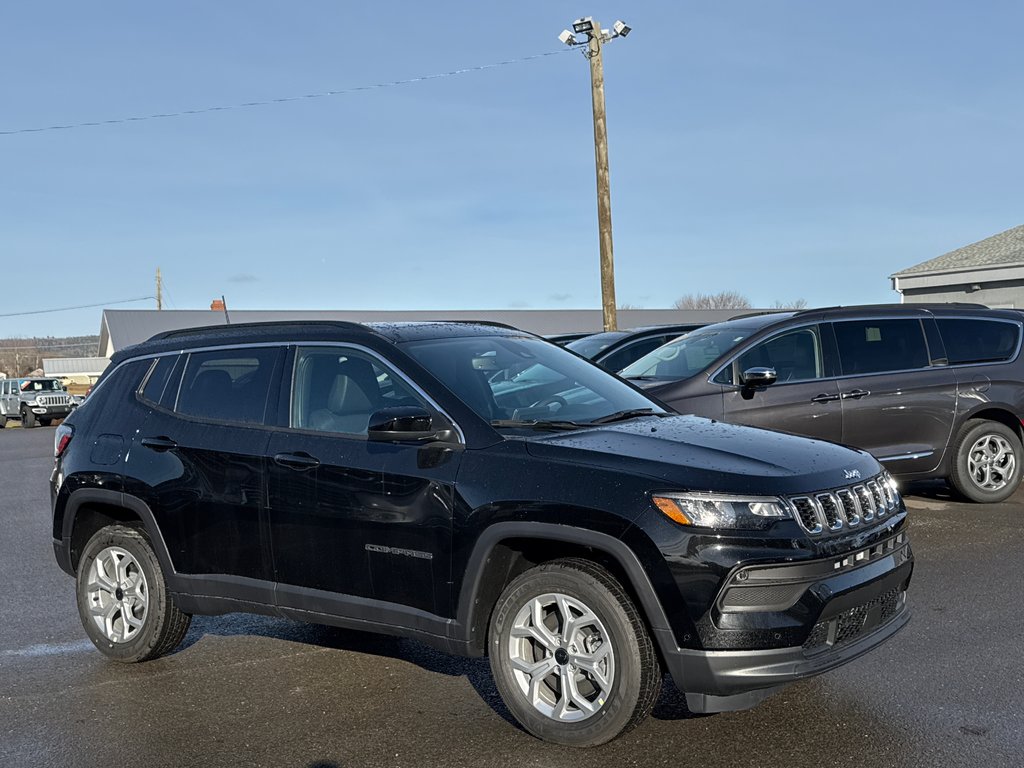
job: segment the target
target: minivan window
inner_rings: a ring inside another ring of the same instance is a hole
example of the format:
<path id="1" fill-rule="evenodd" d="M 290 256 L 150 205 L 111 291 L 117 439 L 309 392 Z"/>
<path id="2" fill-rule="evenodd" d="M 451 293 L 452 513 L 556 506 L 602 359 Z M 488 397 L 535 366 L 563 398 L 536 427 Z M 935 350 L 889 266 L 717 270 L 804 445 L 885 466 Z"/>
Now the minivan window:
<path id="1" fill-rule="evenodd" d="M 817 326 L 811 326 L 780 334 L 757 345 L 740 356 L 736 362 L 740 378 L 747 369 L 758 367 L 770 368 L 776 371 L 778 383 L 805 381 L 821 378 L 824 374 L 822 350 Z"/>
<path id="2" fill-rule="evenodd" d="M 984 319 L 952 318 L 935 318 L 944 343 L 949 364 L 960 364 L 1007 361 L 1013 356 L 1019 346 L 1021 327 L 1014 323 Z"/>
<path id="3" fill-rule="evenodd" d="M 835 322 L 834 326 L 843 375 L 854 375 L 927 368 L 930 362 L 920 319 L 871 319 Z"/>
<path id="4" fill-rule="evenodd" d="M 380 361 L 368 354 L 346 347 L 310 347 L 299 349 L 296 354 L 292 395 L 290 424 L 294 428 L 349 434 L 366 434 L 369 420 L 374 412 L 387 407 L 415 405 L 427 407 L 405 382 L 383 367 Z"/>
<path id="5" fill-rule="evenodd" d="M 686 379 L 699 373 L 730 351 L 757 330 L 752 328 L 727 328 L 717 329 L 710 328 L 691 332 L 649 353 L 620 371 L 619 375 L 628 378 L 660 380 L 671 380 Z"/>
<path id="6" fill-rule="evenodd" d="M 243 423 L 263 423 L 274 365 L 280 350 L 271 347 L 209 351 L 189 354 L 175 411 L 188 416 Z"/>

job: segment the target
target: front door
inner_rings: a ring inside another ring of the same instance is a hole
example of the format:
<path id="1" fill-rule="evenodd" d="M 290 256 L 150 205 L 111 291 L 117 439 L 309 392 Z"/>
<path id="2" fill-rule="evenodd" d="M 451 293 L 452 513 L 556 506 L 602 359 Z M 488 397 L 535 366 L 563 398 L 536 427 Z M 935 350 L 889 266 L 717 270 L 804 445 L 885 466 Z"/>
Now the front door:
<path id="1" fill-rule="evenodd" d="M 840 441 L 842 432 L 842 411 L 838 386 L 832 375 L 831 339 L 824 335 L 820 325 L 811 325 L 785 331 L 759 342 L 744 352 L 715 378 L 716 383 L 735 384 L 724 392 L 724 420 L 732 423 L 775 429 L 805 436 L 833 441 Z M 773 369 L 778 377 L 775 384 L 758 389 L 750 389 L 743 386 L 743 371 L 758 367 Z"/>
<path id="2" fill-rule="evenodd" d="M 920 318 L 899 318 L 838 321 L 833 324 L 843 373 L 839 381 L 843 415 L 843 442 L 869 451 L 896 475 L 930 471 L 938 465 L 949 437 L 956 408 L 957 384 L 955 372 L 945 365 L 932 366 Z"/>
<path id="3" fill-rule="evenodd" d="M 367 427 L 371 413 L 389 406 L 416 404 L 432 409 L 387 363 L 364 349 L 340 345 L 298 347 L 294 352 L 292 382 L 286 427 L 275 432 L 268 447 L 269 517 L 278 602 L 282 607 L 322 613 L 361 616 L 367 605 L 348 598 L 366 598 L 437 613 L 447 609 L 453 494 L 459 452 L 450 447 L 368 442 Z M 374 620 L 387 622 L 387 612 L 377 611 Z"/>

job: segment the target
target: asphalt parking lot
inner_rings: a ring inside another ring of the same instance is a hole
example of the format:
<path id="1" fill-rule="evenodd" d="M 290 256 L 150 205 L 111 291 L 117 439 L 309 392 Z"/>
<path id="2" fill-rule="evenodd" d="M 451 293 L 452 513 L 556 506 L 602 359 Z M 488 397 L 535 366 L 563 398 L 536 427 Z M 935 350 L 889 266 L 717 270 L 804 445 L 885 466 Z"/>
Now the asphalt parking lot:
<path id="1" fill-rule="evenodd" d="M 688 713 L 679 693 L 668 684 L 651 718 L 631 734 L 588 753 L 542 744 L 516 727 L 499 701 L 486 661 L 450 658 L 415 642 L 249 616 L 197 617 L 183 646 L 170 657 L 131 667 L 106 661 L 85 638 L 76 613 L 72 580 L 56 567 L 51 546 L 47 484 L 54 429 L 0 431 L 0 766 L 506 766 L 577 766 L 590 759 L 607 766 L 701 765 L 706 766 L 1020 766 L 1024 749 L 1024 556 L 1024 492 L 1008 503 L 988 508 L 949 502 L 940 489 L 920 488 L 910 497 L 917 568 L 910 595 L 914 618 L 907 629 L 884 647 L 844 668 L 790 688 L 749 712 L 696 717 Z"/>

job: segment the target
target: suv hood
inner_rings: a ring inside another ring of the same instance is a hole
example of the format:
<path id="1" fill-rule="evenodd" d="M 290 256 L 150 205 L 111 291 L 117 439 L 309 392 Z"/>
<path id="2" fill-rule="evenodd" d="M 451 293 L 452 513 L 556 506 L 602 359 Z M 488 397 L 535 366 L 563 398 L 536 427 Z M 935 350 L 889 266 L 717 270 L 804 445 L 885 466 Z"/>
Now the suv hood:
<path id="1" fill-rule="evenodd" d="M 866 452 L 823 441 L 770 430 L 739 426 L 692 416 L 640 418 L 621 423 L 535 437 L 527 440 L 527 451 L 533 455 L 551 460 L 590 465 L 611 471 L 645 476 L 663 482 L 665 489 L 672 489 L 765 495 L 807 493 L 853 484 L 858 478 L 866 480 L 882 470 L 878 462 Z"/>

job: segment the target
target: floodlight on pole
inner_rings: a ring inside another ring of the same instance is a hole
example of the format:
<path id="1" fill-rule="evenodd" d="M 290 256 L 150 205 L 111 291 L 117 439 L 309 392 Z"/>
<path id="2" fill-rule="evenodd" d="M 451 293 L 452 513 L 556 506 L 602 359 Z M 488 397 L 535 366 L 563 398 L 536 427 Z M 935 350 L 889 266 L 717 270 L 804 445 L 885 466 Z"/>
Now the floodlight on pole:
<path id="1" fill-rule="evenodd" d="M 568 29 L 559 34 L 559 40 L 568 46 L 587 45 L 585 55 L 590 62 L 597 190 L 602 305 L 604 331 L 617 330 L 610 192 L 602 49 L 603 44 L 617 37 L 625 37 L 633 30 L 621 20 L 616 21 L 611 30 L 602 30 L 599 22 L 594 21 L 592 17 L 584 17 L 573 22 L 572 28 L 575 33 L 588 36 L 586 42 L 578 41 Z"/>

